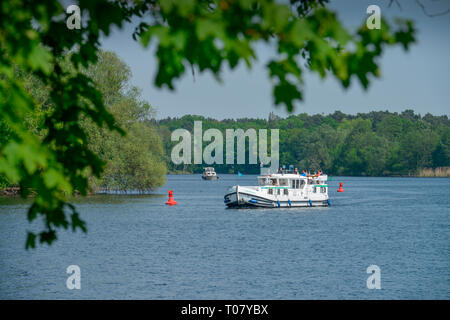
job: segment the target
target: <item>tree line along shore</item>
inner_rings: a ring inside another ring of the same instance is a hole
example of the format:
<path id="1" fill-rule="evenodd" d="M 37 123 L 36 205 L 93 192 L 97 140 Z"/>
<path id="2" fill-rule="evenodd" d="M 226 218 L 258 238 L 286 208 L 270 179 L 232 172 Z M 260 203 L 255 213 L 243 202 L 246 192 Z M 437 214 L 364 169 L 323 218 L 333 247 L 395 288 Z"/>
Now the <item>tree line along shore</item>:
<path id="1" fill-rule="evenodd" d="M 319 114 L 309 115 L 305 113 L 295 114 L 285 118 L 281 118 L 271 113 L 267 119 L 233 119 L 217 120 L 200 116 L 188 115 L 178 118 L 168 118 L 160 120 L 152 120 L 162 139 L 165 152 L 164 159 L 170 173 L 200 173 L 205 165 L 174 165 L 170 158 L 171 150 L 179 141 L 171 142 L 171 132 L 181 127 L 192 132 L 194 121 L 202 121 L 203 132 L 210 128 L 217 128 L 225 135 L 225 129 L 279 129 L 279 153 L 281 165 L 293 165 L 301 170 L 306 169 L 313 171 L 321 170 L 331 175 L 354 176 L 407 176 L 430 177 L 450 177 L 450 122 L 447 115 L 435 116 L 428 113 L 422 116 L 411 110 L 406 110 L 400 113 L 385 111 L 375 111 L 353 115 L 347 114 L 337 111 L 328 115 Z M 244 164 L 244 165 L 213 164 L 218 173 L 259 173 L 259 165 Z M 248 160 L 248 143 L 246 143 L 246 156 Z M 203 142 L 203 148 L 211 142 Z"/>

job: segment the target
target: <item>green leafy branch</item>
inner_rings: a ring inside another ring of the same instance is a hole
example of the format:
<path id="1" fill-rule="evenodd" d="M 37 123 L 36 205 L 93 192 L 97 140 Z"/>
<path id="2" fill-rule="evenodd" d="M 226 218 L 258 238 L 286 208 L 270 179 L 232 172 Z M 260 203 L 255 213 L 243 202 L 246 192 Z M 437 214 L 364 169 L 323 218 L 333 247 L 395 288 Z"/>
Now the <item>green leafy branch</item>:
<path id="1" fill-rule="evenodd" d="M 283 104 L 291 113 L 295 103 L 303 100 L 303 65 L 307 65 L 308 70 L 318 73 L 322 78 L 331 75 L 338 79 L 346 89 L 350 85 L 352 77 L 356 76 L 365 89 L 369 86 L 370 75 L 377 77 L 380 75 L 377 60 L 382 54 L 385 47 L 400 44 L 406 49 L 415 41 L 415 31 L 411 21 L 397 20 L 394 28 L 383 20 L 381 30 L 368 30 L 364 23 L 356 32 L 349 32 L 338 19 L 336 14 L 325 8 L 325 1 L 292 1 L 289 5 L 270 0 L 243 0 L 199 1 L 183 0 L 179 1 L 141 1 L 133 8 L 142 15 L 150 13 L 152 23 L 142 23 L 136 29 L 135 36 L 139 38 L 144 46 L 149 46 L 152 41 L 157 45 L 158 70 L 155 79 L 155 86 L 174 89 L 174 80 L 179 78 L 186 72 L 187 66 L 196 67 L 202 72 L 209 70 L 220 82 L 220 73 L 226 61 L 232 70 L 242 61 L 250 68 L 256 60 L 255 45 L 261 41 L 275 47 L 277 57 L 269 61 L 267 65 L 269 76 L 273 81 L 273 94 L 276 105 Z"/>

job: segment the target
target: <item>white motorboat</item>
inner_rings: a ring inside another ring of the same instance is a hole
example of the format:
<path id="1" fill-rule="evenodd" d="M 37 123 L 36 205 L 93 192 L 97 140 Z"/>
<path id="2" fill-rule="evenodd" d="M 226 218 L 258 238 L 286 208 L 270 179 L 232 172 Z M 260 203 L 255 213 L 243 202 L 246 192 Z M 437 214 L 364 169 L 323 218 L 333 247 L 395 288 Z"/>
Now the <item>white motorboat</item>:
<path id="1" fill-rule="evenodd" d="M 286 207 L 330 206 L 328 195 L 327 175 L 320 173 L 314 175 L 300 174 L 291 170 L 283 170 L 278 173 L 258 176 L 258 186 L 241 186 L 237 185 L 230 188 L 224 198 L 224 203 L 229 207 L 265 207 L 269 208 Z"/>
<path id="2" fill-rule="evenodd" d="M 208 167 L 204 168 L 204 171 L 202 175 L 202 179 L 207 180 L 217 180 L 218 178 L 218 177 L 213 167 Z"/>

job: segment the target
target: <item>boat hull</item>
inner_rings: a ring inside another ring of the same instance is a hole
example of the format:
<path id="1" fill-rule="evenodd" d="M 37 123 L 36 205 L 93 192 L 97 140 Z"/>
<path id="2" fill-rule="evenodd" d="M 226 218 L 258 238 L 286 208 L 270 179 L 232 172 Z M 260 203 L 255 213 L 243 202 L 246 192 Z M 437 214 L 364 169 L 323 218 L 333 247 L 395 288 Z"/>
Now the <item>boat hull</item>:
<path id="1" fill-rule="evenodd" d="M 205 180 L 218 180 L 218 176 L 202 176 L 202 179 Z"/>
<path id="2" fill-rule="evenodd" d="M 245 192 L 236 191 L 226 194 L 224 197 L 224 201 L 225 205 L 229 208 L 281 208 L 316 207 L 325 207 L 330 205 L 329 199 L 296 199 L 298 200 L 290 199 L 287 200 L 283 199 L 270 199 L 260 196 L 254 194 L 250 194 Z"/>

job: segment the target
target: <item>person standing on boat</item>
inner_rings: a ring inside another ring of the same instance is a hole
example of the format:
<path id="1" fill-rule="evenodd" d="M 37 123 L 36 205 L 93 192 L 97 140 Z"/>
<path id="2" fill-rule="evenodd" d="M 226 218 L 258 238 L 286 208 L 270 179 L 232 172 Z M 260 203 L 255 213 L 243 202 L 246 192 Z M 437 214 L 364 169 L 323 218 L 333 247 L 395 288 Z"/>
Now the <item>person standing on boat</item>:
<path id="1" fill-rule="evenodd" d="M 301 176 L 307 176 L 306 170 L 303 170 Z"/>

